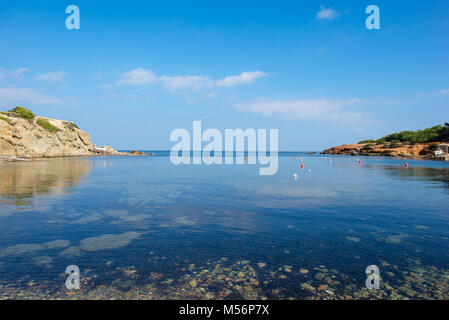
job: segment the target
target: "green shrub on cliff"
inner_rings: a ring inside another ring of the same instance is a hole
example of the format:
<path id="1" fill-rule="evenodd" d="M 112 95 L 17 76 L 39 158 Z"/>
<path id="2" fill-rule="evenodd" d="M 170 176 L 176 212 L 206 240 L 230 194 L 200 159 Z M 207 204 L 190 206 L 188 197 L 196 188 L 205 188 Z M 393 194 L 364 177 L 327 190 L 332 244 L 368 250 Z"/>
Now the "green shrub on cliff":
<path id="1" fill-rule="evenodd" d="M 0 116 L 0 120 L 2 120 L 6 122 L 10 125 L 14 125 L 11 120 L 2 116 Z"/>
<path id="2" fill-rule="evenodd" d="M 359 144 L 364 144 L 375 143 L 376 141 L 377 140 L 369 139 L 368 140 L 364 140 L 359 142 Z"/>
<path id="3" fill-rule="evenodd" d="M 397 148 L 402 146 L 402 145 L 401 141 L 397 140 L 392 140 L 390 143 L 389 147 L 392 148 Z"/>
<path id="4" fill-rule="evenodd" d="M 76 129 L 74 128 L 79 129 L 79 128 L 75 123 L 71 122 L 64 122 L 65 126 L 72 130 Z"/>
<path id="5" fill-rule="evenodd" d="M 41 127 L 50 132 L 56 132 L 60 130 L 61 129 L 59 129 L 46 120 L 41 118 L 39 118 L 36 120 L 36 124 L 40 125 Z"/>
<path id="6" fill-rule="evenodd" d="M 401 131 L 401 132 L 388 135 L 377 140 L 366 140 L 358 142 L 360 143 L 370 143 L 375 142 L 381 144 L 391 143 L 394 145 L 399 145 L 399 143 L 408 145 L 412 145 L 417 143 L 436 142 L 440 142 L 449 139 L 449 123 L 445 122 L 444 126 L 439 125 L 429 128 L 423 130 L 411 131 Z"/>
<path id="7" fill-rule="evenodd" d="M 15 117 L 22 118 L 30 121 L 34 120 L 35 116 L 35 115 L 32 111 L 20 106 L 18 106 L 13 109 L 8 111 L 8 115 Z"/>
<path id="8" fill-rule="evenodd" d="M 438 146 L 438 143 L 433 143 L 429 145 L 430 149 L 433 151 L 437 150 Z"/>

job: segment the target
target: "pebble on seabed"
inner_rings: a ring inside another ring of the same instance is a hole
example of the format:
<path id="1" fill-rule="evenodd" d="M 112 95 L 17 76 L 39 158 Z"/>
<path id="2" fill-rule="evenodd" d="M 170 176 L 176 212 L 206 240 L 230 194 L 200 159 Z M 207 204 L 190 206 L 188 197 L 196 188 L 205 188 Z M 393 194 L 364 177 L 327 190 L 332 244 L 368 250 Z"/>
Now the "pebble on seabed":
<path id="1" fill-rule="evenodd" d="M 383 269 L 386 277 L 382 282 L 380 290 L 368 290 L 351 276 L 321 265 L 311 268 L 317 272 L 308 277 L 309 270 L 303 268 L 297 269 L 287 265 L 273 266 L 271 271 L 264 262 L 252 263 L 246 259 L 234 263 L 221 259 L 217 261 L 210 261 L 203 266 L 191 264 L 184 268 L 184 275 L 176 279 L 167 279 L 161 274 L 154 271 L 148 276 L 139 272 L 135 266 L 120 267 L 108 269 L 108 274 L 116 278 L 112 285 L 96 285 L 95 280 L 99 277 L 90 270 L 83 272 L 82 288 L 78 291 L 68 291 L 60 286 L 55 287 L 52 281 L 34 281 L 26 277 L 18 280 L 18 285 L 0 281 L 0 299 L 169 299 L 335 299 L 347 300 L 358 299 L 449 299 L 449 270 L 439 269 L 433 266 L 423 266 L 419 259 L 406 259 L 410 265 L 399 272 L 397 266 L 384 261 L 379 262 Z M 291 283 L 299 280 L 296 291 L 291 291 Z M 137 286 L 136 277 L 147 282 Z"/>

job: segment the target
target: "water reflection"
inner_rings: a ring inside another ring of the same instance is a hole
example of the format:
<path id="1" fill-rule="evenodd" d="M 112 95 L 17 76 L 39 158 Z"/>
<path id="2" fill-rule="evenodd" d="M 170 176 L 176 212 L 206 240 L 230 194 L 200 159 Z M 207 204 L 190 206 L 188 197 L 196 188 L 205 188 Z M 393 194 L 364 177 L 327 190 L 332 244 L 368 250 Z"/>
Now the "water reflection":
<path id="1" fill-rule="evenodd" d="M 91 169 L 91 162 L 87 159 L 53 159 L 47 160 L 22 163 L 2 163 L 0 166 L 0 201 L 14 204 L 19 206 L 31 204 L 33 197 L 46 194 L 61 194 L 69 191 L 80 182 L 83 178 L 87 178 Z"/>
<path id="2" fill-rule="evenodd" d="M 449 189 L 449 168 L 435 168 L 419 166 L 410 167 L 406 168 L 401 166 L 383 165 L 368 165 L 367 168 L 378 169 L 383 169 L 388 175 L 399 179 L 419 181 L 431 181 L 439 183 L 437 186 Z"/>

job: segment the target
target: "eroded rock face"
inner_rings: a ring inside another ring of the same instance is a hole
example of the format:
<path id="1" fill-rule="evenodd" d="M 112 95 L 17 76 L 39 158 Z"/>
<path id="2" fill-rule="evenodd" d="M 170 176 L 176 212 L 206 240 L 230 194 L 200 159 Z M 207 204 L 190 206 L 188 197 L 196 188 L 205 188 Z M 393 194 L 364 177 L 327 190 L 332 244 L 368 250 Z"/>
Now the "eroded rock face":
<path id="1" fill-rule="evenodd" d="M 382 145 L 356 144 L 348 144 L 331 148 L 323 151 L 323 154 L 351 155 L 381 156 L 403 157 L 422 158 L 433 158 L 433 152 L 430 146 L 433 143 L 424 143 L 420 144 L 416 144 L 411 146 L 403 146 L 395 148 L 387 148 Z"/>
<path id="2" fill-rule="evenodd" d="M 88 134 L 74 126 L 71 122 L 60 120 L 51 119 L 43 117 L 37 117 L 32 121 L 1 114 L 2 118 L 7 118 L 9 122 L 0 119 L 0 156 L 13 156 L 25 158 L 73 156 L 91 155 L 90 149 L 92 148 L 92 143 Z M 60 129 L 55 132 L 50 132 L 35 123 L 38 118 L 46 119 L 52 125 Z"/>
<path id="3" fill-rule="evenodd" d="M 120 152 L 110 146 L 104 146 L 100 148 L 95 145 L 94 145 L 92 149 L 90 150 L 93 154 L 98 155 L 109 155 L 114 156 L 131 155 L 133 155 L 125 152 Z"/>

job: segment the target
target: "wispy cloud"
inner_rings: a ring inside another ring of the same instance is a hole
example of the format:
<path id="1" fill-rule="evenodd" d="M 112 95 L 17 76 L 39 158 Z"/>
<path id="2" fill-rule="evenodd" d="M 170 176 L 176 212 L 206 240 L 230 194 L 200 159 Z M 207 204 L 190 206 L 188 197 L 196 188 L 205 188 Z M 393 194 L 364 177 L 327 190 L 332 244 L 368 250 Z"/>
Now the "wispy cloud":
<path id="1" fill-rule="evenodd" d="M 105 83 L 98 86 L 102 89 L 108 89 L 112 87 L 112 85 L 108 83 Z"/>
<path id="2" fill-rule="evenodd" d="M 63 82 L 67 76 L 67 73 L 64 71 L 59 71 L 55 72 L 51 72 L 43 74 L 39 74 L 35 76 L 35 78 L 36 80 L 52 82 Z"/>
<path id="3" fill-rule="evenodd" d="M 121 75 L 120 79 L 117 83 L 118 85 L 127 86 L 132 86 L 156 83 L 160 83 L 164 87 L 175 90 L 188 89 L 198 90 L 202 88 L 227 87 L 234 87 L 238 85 L 252 83 L 259 78 L 268 77 L 267 73 L 260 71 L 245 71 L 238 75 L 227 76 L 222 79 L 216 80 L 211 79 L 210 77 L 197 75 L 169 76 L 169 75 L 156 76 L 155 73 L 143 68 L 137 68 Z"/>
<path id="4" fill-rule="evenodd" d="M 360 112 L 349 110 L 349 107 L 365 104 L 369 101 L 357 98 L 353 98 L 351 99 L 337 99 L 333 100 L 329 99 L 291 100 L 287 101 L 267 101 L 261 100 L 248 103 L 239 103 L 234 105 L 234 108 L 240 111 L 251 112 L 258 113 L 266 117 L 275 116 L 283 116 L 288 119 L 323 120 L 338 122 L 354 122 L 363 118 L 363 114 Z"/>
<path id="5" fill-rule="evenodd" d="M 29 103 L 34 104 L 52 104 L 59 103 L 63 102 L 63 100 L 48 95 L 41 92 L 40 90 L 31 88 L 0 88 L 0 105 L 16 105 Z"/>
<path id="6" fill-rule="evenodd" d="M 447 89 L 443 89 L 439 92 L 441 93 L 439 94 L 446 95 L 444 96 L 449 95 L 449 88 Z"/>
<path id="7" fill-rule="evenodd" d="M 238 75 L 231 76 L 227 76 L 223 79 L 219 80 L 216 82 L 217 86 L 222 87 L 233 87 L 242 84 L 252 83 L 253 82 L 259 78 L 266 77 L 268 76 L 268 74 L 264 72 L 260 71 L 255 71 L 249 72 L 245 71 Z"/>
<path id="8" fill-rule="evenodd" d="M 319 10 L 316 15 L 316 18 L 320 20 L 332 20 L 338 17 L 338 12 L 335 10 L 331 8 L 326 8 L 325 6 L 321 5 Z"/>
<path id="9" fill-rule="evenodd" d="M 29 69 L 24 67 L 23 67 L 16 70 L 11 71 L 5 70 L 7 69 L 0 68 L 0 80 L 10 78 L 18 78 L 22 76 L 25 72 L 29 71 Z"/>
<path id="10" fill-rule="evenodd" d="M 156 75 L 152 72 L 143 68 L 138 68 L 123 74 L 120 79 L 117 83 L 119 85 L 132 85 L 130 86 L 137 85 L 142 85 L 155 82 L 157 79 Z"/>
<path id="11" fill-rule="evenodd" d="M 95 72 L 93 76 L 97 81 L 102 81 L 104 78 L 103 73 L 101 72 Z"/>
<path id="12" fill-rule="evenodd" d="M 208 77 L 200 76 L 162 76 L 157 79 L 166 87 L 172 89 L 189 89 L 189 88 L 197 90 L 204 87 L 208 87 L 213 85 L 212 81 Z"/>

